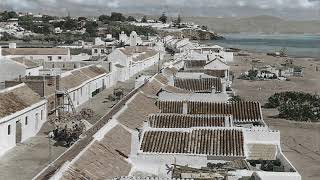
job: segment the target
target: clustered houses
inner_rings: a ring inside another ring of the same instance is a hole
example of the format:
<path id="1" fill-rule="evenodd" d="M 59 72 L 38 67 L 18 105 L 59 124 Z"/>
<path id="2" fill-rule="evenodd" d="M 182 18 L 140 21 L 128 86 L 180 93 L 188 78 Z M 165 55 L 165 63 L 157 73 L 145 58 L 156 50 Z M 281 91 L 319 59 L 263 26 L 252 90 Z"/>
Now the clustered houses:
<path id="1" fill-rule="evenodd" d="M 0 91 L 0 151 L 0 155 L 2 155 L 7 151 L 14 147 L 18 143 L 22 142 L 31 137 L 37 134 L 40 129 L 42 125 L 47 119 L 47 101 L 39 95 L 30 89 L 26 84 L 23 83 Z"/>
<path id="2" fill-rule="evenodd" d="M 103 90 L 114 85 L 119 81 L 124 81 L 128 79 L 146 68 L 156 64 L 163 57 L 161 43 L 148 46 L 136 46 L 134 42 L 132 46 L 115 49 L 109 56 L 107 61 L 107 52 L 98 52 L 99 56 L 105 56 L 105 61 L 70 61 L 70 49 L 62 48 L 16 48 L 16 44 L 10 44 L 8 48 L 0 48 L 0 84 L 0 89 L 7 88 L 0 92 L 0 123 L 2 130 L 0 145 L 0 155 L 15 146 L 16 142 L 21 142 L 36 134 L 47 119 L 47 115 L 63 111 L 75 111 L 78 107 Z M 133 33 L 129 40 L 137 40 Z"/>
<path id="3" fill-rule="evenodd" d="M 280 145 L 280 132 L 270 129 L 263 120 L 260 103 L 256 102 L 236 101 L 229 101 L 228 94 L 224 92 L 224 88 L 221 77 L 214 77 L 201 72 L 181 72 L 185 68 L 178 63 L 172 63 L 178 66 L 165 67 L 161 73 L 154 75 L 124 98 L 108 113 L 100 121 L 99 125 L 94 126 L 91 130 L 88 139 L 78 141 L 75 148 L 84 147 L 74 156 L 70 157 L 66 154 L 67 159 L 60 158 L 56 161 L 55 168 L 48 167 L 34 178 L 40 179 L 49 175 L 53 179 L 129 179 L 155 177 L 159 179 L 169 179 L 173 178 L 188 179 L 202 178 L 209 179 L 277 179 L 300 180 L 301 176 L 283 154 Z M 70 148 L 70 153 L 77 149 Z M 211 66 L 213 71 L 215 66 Z"/>

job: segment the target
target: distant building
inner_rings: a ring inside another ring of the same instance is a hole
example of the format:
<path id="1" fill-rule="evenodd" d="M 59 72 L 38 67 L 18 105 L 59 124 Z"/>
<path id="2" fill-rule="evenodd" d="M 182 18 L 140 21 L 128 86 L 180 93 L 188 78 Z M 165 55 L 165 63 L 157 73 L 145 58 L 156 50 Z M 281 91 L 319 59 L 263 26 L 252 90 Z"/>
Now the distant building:
<path id="1" fill-rule="evenodd" d="M 0 92 L 0 155 L 2 155 L 7 151 L 12 148 L 18 143 L 23 142 L 29 138 L 35 136 L 40 130 L 43 123 L 47 121 L 46 105 L 47 101 L 41 97 L 36 93 L 29 88 L 26 84 L 23 83 L 16 86 L 2 90 Z"/>
<path id="2" fill-rule="evenodd" d="M 69 49 L 61 48 L 17 48 L 12 43 L 11 48 L 0 48 L 0 56 L 5 56 L 10 58 L 19 57 L 23 57 L 31 60 L 38 59 L 44 60 L 47 61 L 68 61 L 71 59 L 70 56 L 70 51 Z"/>

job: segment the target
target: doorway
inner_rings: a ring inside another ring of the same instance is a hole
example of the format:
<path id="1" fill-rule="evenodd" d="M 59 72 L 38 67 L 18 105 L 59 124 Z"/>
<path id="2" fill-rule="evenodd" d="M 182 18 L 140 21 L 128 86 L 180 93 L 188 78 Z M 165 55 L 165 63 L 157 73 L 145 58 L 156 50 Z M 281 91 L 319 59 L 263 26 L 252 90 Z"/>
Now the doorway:
<path id="1" fill-rule="evenodd" d="M 37 131 L 38 130 L 39 120 L 39 113 L 36 113 L 35 116 L 35 130 Z"/>
<path id="2" fill-rule="evenodd" d="M 20 143 L 22 138 L 22 125 L 20 121 L 16 121 L 16 134 L 15 132 L 16 138 L 16 143 Z"/>

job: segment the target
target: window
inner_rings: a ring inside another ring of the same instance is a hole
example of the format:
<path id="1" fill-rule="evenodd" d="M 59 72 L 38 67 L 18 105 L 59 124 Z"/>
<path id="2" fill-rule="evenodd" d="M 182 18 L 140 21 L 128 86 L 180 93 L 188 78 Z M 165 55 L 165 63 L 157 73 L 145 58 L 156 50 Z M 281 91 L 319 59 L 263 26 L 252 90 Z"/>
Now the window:
<path id="1" fill-rule="evenodd" d="M 101 53 L 105 53 L 104 48 L 103 50 L 102 48 Z"/>
<path id="2" fill-rule="evenodd" d="M 28 116 L 26 116 L 25 119 L 25 125 L 28 125 Z"/>
<path id="3" fill-rule="evenodd" d="M 41 110 L 40 115 L 41 120 L 43 120 L 43 110 Z"/>
<path id="4" fill-rule="evenodd" d="M 48 60 L 51 61 L 52 61 L 52 56 L 48 56 Z"/>
<path id="5" fill-rule="evenodd" d="M 8 135 L 12 134 L 11 133 L 11 125 L 8 125 Z"/>
<path id="6" fill-rule="evenodd" d="M 60 56 L 58 56 L 58 60 L 61 60 L 63 58 Z"/>
<path id="7" fill-rule="evenodd" d="M 98 49 L 94 49 L 94 53 L 98 53 Z"/>
<path id="8" fill-rule="evenodd" d="M 82 96 L 82 86 L 80 89 L 80 96 Z"/>

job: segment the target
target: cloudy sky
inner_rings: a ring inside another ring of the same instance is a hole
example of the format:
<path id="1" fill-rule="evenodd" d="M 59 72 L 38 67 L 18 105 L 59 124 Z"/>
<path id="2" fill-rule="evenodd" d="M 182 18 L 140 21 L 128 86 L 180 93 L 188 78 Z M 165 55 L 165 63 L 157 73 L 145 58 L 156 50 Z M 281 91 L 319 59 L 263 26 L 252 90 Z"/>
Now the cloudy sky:
<path id="1" fill-rule="evenodd" d="M 38 12 L 36 11 L 45 12 L 52 14 L 66 14 L 69 10 L 72 15 L 95 15 L 103 13 L 109 13 L 112 11 L 118 11 L 126 13 L 139 13 L 159 15 L 162 11 L 170 15 L 174 15 L 181 14 L 185 16 L 207 16 L 222 17 L 235 16 L 237 17 L 263 15 L 272 15 L 288 19 L 302 19 L 300 20 L 320 19 L 320 0 L 0 0 L 0 9 L 15 10 L 19 11 L 20 10 Z"/>

